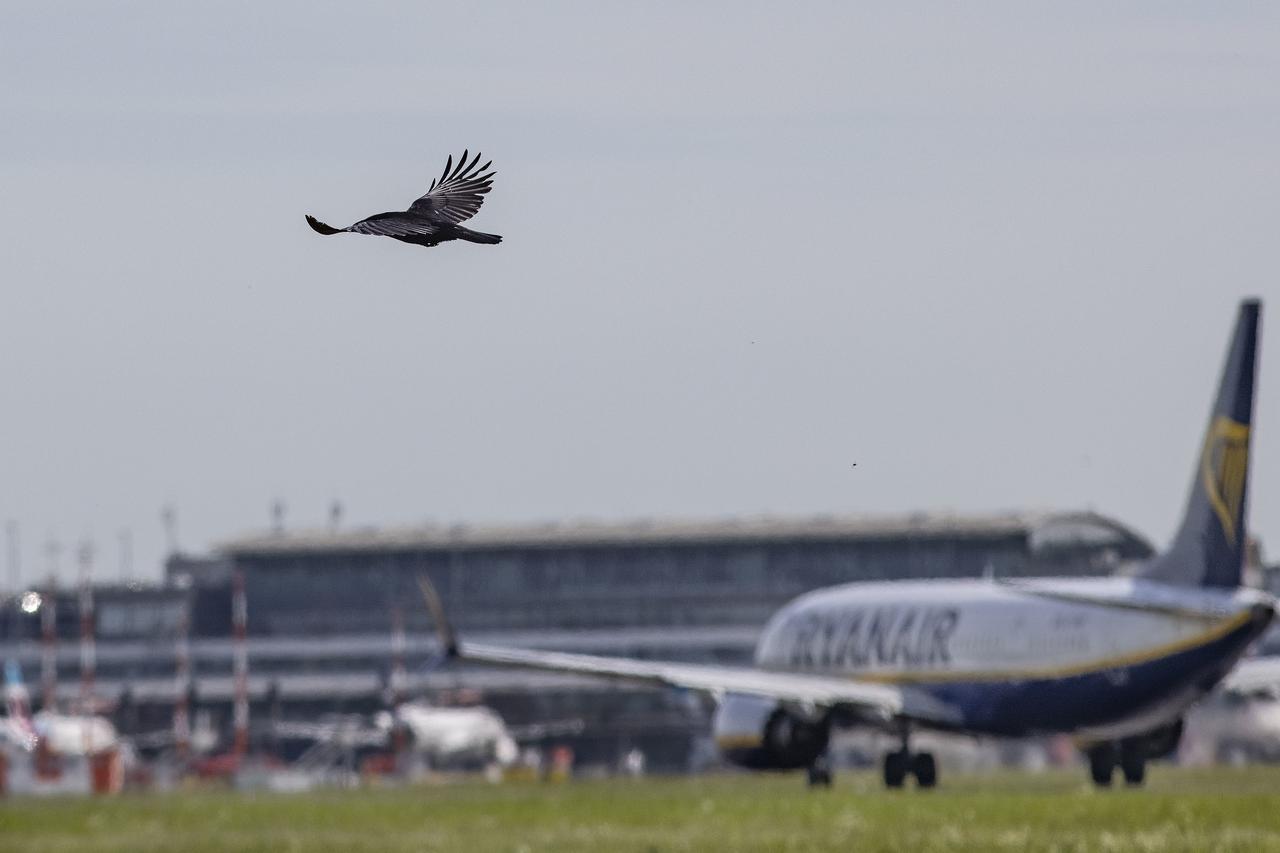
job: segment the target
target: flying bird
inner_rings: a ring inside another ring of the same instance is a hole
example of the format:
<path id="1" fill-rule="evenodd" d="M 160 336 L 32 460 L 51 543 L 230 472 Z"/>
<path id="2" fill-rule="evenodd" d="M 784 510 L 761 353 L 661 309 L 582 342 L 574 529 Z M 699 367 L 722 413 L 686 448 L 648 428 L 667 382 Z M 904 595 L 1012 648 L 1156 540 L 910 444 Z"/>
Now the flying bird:
<path id="1" fill-rule="evenodd" d="M 446 241 L 459 240 L 483 244 L 496 244 L 502 241 L 502 236 L 472 230 L 460 225 L 477 213 L 490 189 L 495 172 L 486 172 L 492 161 L 478 167 L 479 153 L 468 163 L 468 151 L 464 152 L 455 168 L 451 154 L 442 175 L 433 182 L 427 193 L 414 201 L 407 211 L 379 213 L 344 228 L 334 228 L 307 214 L 306 219 L 313 230 L 326 236 L 346 232 L 390 237 L 405 242 L 430 247 Z"/>

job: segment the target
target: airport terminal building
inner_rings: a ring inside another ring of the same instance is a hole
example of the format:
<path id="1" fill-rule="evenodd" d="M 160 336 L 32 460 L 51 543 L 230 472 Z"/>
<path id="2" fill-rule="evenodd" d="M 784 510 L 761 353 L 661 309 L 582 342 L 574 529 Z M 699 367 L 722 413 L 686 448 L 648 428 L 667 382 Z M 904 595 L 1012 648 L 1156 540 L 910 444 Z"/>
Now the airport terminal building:
<path id="1" fill-rule="evenodd" d="M 441 701 L 479 701 L 496 708 L 512 726 L 573 719 L 582 729 L 567 740 L 580 764 L 610 769 L 632 747 L 645 751 L 652 769 L 682 771 L 709 759 L 709 707 L 696 696 L 542 673 L 433 666 L 438 647 L 415 581 L 424 574 L 437 586 L 460 634 L 478 641 L 655 659 L 748 664 L 758 632 L 774 610 L 802 592 L 844 582 L 914 578 L 1108 574 L 1153 552 L 1146 539 L 1118 521 L 1092 512 L 950 515 L 771 517 L 713 521 L 650 521 L 512 526 L 440 526 L 263 533 L 225 542 L 211 558 L 171 557 L 163 588 L 102 588 L 95 607 L 97 650 L 96 694 L 113 702 L 123 732 L 161 728 L 173 713 L 175 637 L 185 614 L 190 614 L 194 707 L 219 730 L 229 726 L 232 685 L 230 600 L 232 572 L 243 572 L 248 604 L 249 684 L 253 719 L 306 720 L 334 712 L 374 712 L 398 695 Z M 79 676 L 77 598 L 66 589 L 58 596 L 59 694 L 74 698 Z M 19 625 L 19 657 L 33 682 L 41 661 L 40 627 L 34 617 Z M 405 625 L 404 682 L 392 682 L 396 610 Z"/>

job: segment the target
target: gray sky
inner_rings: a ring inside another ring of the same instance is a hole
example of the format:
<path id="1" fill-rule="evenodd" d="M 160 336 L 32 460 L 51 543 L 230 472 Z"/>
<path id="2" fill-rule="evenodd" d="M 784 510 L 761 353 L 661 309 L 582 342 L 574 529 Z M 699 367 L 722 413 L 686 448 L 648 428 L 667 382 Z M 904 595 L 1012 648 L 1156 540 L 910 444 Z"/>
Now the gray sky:
<path id="1" fill-rule="evenodd" d="M 0 38 L 0 386 L 6 395 L 0 445 L 0 516 L 21 524 L 24 578 L 44 577 L 43 541 L 96 538 L 105 577 L 117 572 L 117 530 L 133 529 L 137 575 L 157 576 L 164 547 L 160 506 L 177 505 L 181 545 L 191 550 L 268 523 L 271 501 L 286 500 L 289 526 L 320 525 L 336 497 L 354 524 L 784 513 L 1095 507 L 1164 542 L 1177 522 L 1237 300 L 1252 293 L 1279 307 L 1276 228 L 1280 207 L 1280 10 L 1268 5 L 1029 6 L 849 8 L 848 4 L 438 4 L 66 4 L 6 3 Z M 506 235 L 500 247 L 449 244 L 432 250 L 361 236 L 322 239 L 304 225 L 303 212 L 339 224 L 407 205 L 464 146 L 494 158 L 499 176 L 473 227 Z M 1280 554 L 1278 345 L 1264 339 L 1253 483 L 1253 528 Z"/>

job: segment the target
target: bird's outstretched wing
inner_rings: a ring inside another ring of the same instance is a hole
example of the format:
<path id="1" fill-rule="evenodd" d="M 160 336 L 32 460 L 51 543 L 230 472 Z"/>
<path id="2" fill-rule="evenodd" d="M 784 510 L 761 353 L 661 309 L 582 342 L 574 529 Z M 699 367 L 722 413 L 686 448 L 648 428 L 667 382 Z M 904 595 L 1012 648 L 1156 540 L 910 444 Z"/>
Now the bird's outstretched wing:
<path id="1" fill-rule="evenodd" d="M 493 162 L 489 161 L 478 167 L 479 153 L 468 163 L 468 151 L 464 152 L 455 168 L 451 155 L 441 176 L 432 182 L 431 189 L 411 205 L 410 212 L 429 218 L 436 218 L 449 223 L 458 224 L 474 216 L 479 210 L 483 202 L 483 196 L 490 191 L 493 177 L 496 171 L 485 172 Z"/>
<path id="2" fill-rule="evenodd" d="M 443 225 L 406 212 L 378 214 L 355 223 L 345 228 L 335 228 L 307 214 L 306 220 L 312 229 L 323 235 L 332 235 L 346 232 L 380 236 L 387 236 L 407 242 L 430 246 L 437 245 L 440 240 Z"/>
<path id="3" fill-rule="evenodd" d="M 327 224 L 320 221 L 316 218 L 310 215 L 305 215 L 306 221 L 313 230 L 323 235 L 332 235 L 342 233 L 345 229 L 335 228 Z"/>
<path id="4" fill-rule="evenodd" d="M 344 230 L 361 234 L 401 238 L 410 237 L 437 237 L 441 230 L 440 226 L 413 216 L 402 214 L 379 214 L 355 223 Z"/>

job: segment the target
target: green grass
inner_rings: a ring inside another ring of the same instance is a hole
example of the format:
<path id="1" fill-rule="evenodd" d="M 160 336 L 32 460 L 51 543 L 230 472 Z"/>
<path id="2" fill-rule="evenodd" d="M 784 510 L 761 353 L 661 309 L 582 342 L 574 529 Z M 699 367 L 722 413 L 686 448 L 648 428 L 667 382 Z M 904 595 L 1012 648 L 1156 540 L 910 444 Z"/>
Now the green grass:
<path id="1" fill-rule="evenodd" d="M 807 791 L 800 776 L 729 775 L 712 777 L 490 786 L 480 782 L 407 788 L 324 792 L 305 795 L 252 795 L 217 791 L 98 799 L 13 799 L 0 803 L 0 851 L 318 850 L 353 851 L 443 850 L 482 851 L 889 850 L 1280 850 L 1280 768 L 1189 770 L 1155 768 L 1146 789 L 1096 792 L 1083 782 L 1084 771 L 944 778 L 939 790 L 885 792 L 872 774 L 842 774 L 832 790 Z"/>

